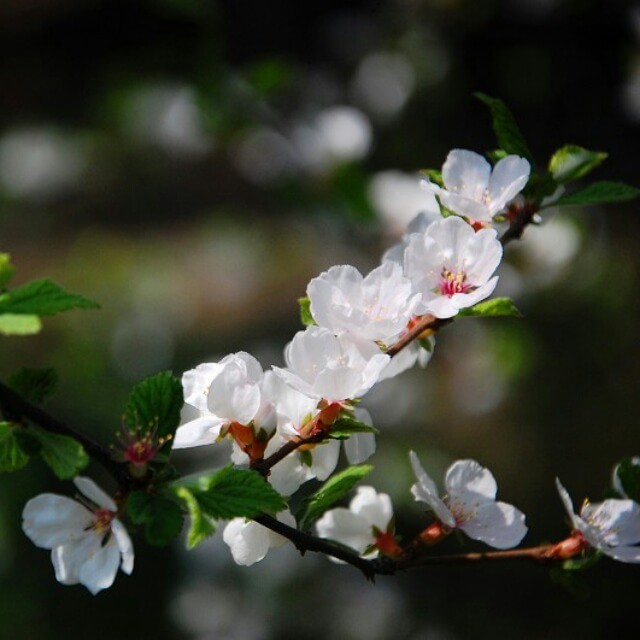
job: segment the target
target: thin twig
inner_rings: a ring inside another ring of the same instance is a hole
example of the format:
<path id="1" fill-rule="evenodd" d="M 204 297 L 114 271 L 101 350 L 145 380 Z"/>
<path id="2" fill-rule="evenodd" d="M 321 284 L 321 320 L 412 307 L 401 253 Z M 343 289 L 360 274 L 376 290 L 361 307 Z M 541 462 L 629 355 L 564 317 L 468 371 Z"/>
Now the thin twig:
<path id="1" fill-rule="evenodd" d="M 266 514 L 262 514 L 254 519 L 258 523 L 290 540 L 302 555 L 308 551 L 322 553 L 336 558 L 360 570 L 368 580 L 373 580 L 376 575 L 392 575 L 396 572 L 431 565 L 467 565 L 485 562 L 515 561 L 522 560 L 542 564 L 556 562 L 558 558 L 550 557 L 549 552 L 555 545 L 548 544 L 527 548 L 442 555 L 417 555 L 413 552 L 406 556 L 397 558 L 383 557 L 369 560 L 361 557 L 355 551 L 351 551 L 330 541 L 319 538 L 289 526 Z"/>
<path id="2" fill-rule="evenodd" d="M 43 429 L 49 432 L 70 437 L 78 441 L 84 448 L 88 455 L 98 462 L 119 481 L 123 479 L 124 473 L 124 466 L 113 459 L 109 450 L 82 433 L 75 430 L 50 415 L 39 407 L 31 403 L 0 381 L 0 406 L 18 419 L 26 419 L 34 423 Z"/>

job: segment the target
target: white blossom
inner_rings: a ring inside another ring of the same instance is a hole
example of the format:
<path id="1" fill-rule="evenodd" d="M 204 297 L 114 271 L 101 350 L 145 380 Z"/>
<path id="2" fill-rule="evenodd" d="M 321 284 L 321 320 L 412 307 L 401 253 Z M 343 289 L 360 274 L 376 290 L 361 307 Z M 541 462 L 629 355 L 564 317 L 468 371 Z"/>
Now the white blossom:
<path id="1" fill-rule="evenodd" d="M 425 179 L 425 186 L 433 191 L 439 198 L 444 207 L 475 222 L 490 223 L 494 216 L 502 212 L 508 203 L 522 191 L 529 180 L 530 166 L 527 160 L 515 155 L 510 155 L 498 161 L 493 169 L 484 157 L 474 152 L 455 148 L 448 155 L 442 169 L 443 188 Z"/>
<path id="2" fill-rule="evenodd" d="M 377 493 L 373 487 L 367 486 L 358 487 L 356 496 L 352 499 L 348 508 L 338 508 L 327 511 L 316 523 L 315 528 L 319 537 L 339 542 L 355 550 L 361 555 L 365 554 L 369 557 L 374 557 L 378 555 L 378 549 L 371 549 L 376 543 L 379 534 L 388 532 L 393 518 L 393 510 L 390 497 L 383 493 Z"/>
<path id="3" fill-rule="evenodd" d="M 182 415 L 183 423 L 176 432 L 173 448 L 184 448 L 213 443 L 223 434 L 225 427 L 234 422 L 243 425 L 258 421 L 266 422 L 271 410 L 270 402 L 264 401 L 263 386 L 269 382 L 263 375 L 262 368 L 256 359 L 248 353 L 238 352 L 227 356 L 217 363 L 204 363 L 184 373 L 182 379 L 184 391 L 185 404 Z"/>
<path id="4" fill-rule="evenodd" d="M 233 518 L 226 526 L 223 533 L 223 540 L 230 548 L 234 561 L 240 565 L 249 566 L 263 559 L 270 549 L 282 546 L 288 539 L 253 521 L 242 518 Z M 292 527 L 296 526 L 295 518 L 288 510 L 279 512 L 276 516 L 279 521 Z"/>
<path id="5" fill-rule="evenodd" d="M 416 454 L 412 451 L 409 456 L 418 482 L 412 486 L 411 491 L 416 501 L 426 503 L 444 525 L 451 529 L 460 529 L 472 539 L 479 540 L 495 548 L 505 549 L 517 546 L 526 534 L 527 530 L 524 514 L 511 505 L 495 500 L 497 489 L 496 481 L 490 471 L 472 460 L 459 460 L 449 467 L 445 476 L 445 498 L 440 498 L 435 484 L 422 467 Z"/>
<path id="6" fill-rule="evenodd" d="M 88 478 L 78 476 L 73 480 L 76 486 L 86 498 L 82 503 L 66 497 L 53 494 L 41 494 L 28 501 L 23 511 L 23 530 L 36 546 L 51 550 L 51 557 L 57 581 L 65 585 L 81 584 L 94 594 L 111 586 L 120 567 L 125 574 L 131 574 L 134 562 L 133 544 L 125 527 L 117 517 L 117 507 L 113 500 Z"/>
<path id="7" fill-rule="evenodd" d="M 335 335 L 345 331 L 365 339 L 387 343 L 404 330 L 413 314 L 419 299 L 418 295 L 412 294 L 412 286 L 410 281 L 404 277 L 400 266 L 392 262 L 385 262 L 371 272 L 364 278 L 356 268 L 348 265 L 335 266 L 310 281 L 307 290 L 312 315 L 320 327 L 329 328 Z"/>
<path id="8" fill-rule="evenodd" d="M 460 309 L 471 306 L 491 295 L 497 283 L 498 276 L 491 277 L 501 261 L 502 247 L 494 229 L 483 229 L 477 232 L 460 218 L 453 216 L 431 224 L 424 233 L 411 235 L 404 256 L 405 275 L 413 282 L 414 290 L 423 296 L 418 309 L 419 313 L 430 313 L 439 318 L 448 318 L 457 314 Z"/>
<path id="9" fill-rule="evenodd" d="M 407 228 L 406 232 L 403 236 L 401 241 L 386 251 L 383 255 L 382 262 L 390 261 L 395 262 L 401 266 L 404 266 L 404 252 L 409 243 L 409 240 L 412 234 L 423 233 L 432 223 L 443 219 L 438 209 L 438 212 L 429 211 L 420 213 L 412 219 Z"/>
<path id="10" fill-rule="evenodd" d="M 600 503 L 589 504 L 586 500 L 579 513 L 575 513 L 572 501 L 568 493 L 558 479 L 556 479 L 557 489 L 574 528 L 581 534 L 588 545 L 617 560 L 629 563 L 640 563 L 640 546 L 633 546 L 640 544 L 640 506 L 632 500 L 608 499 Z"/>
<path id="11" fill-rule="evenodd" d="M 389 356 L 381 352 L 377 344 L 346 334 L 335 336 L 329 329 L 313 326 L 303 331 L 299 331 L 285 350 L 286 369 L 274 367 L 274 371 L 292 387 L 313 398 L 322 398 L 330 402 L 339 402 L 363 396 L 376 382 L 381 372 L 390 360 Z"/>

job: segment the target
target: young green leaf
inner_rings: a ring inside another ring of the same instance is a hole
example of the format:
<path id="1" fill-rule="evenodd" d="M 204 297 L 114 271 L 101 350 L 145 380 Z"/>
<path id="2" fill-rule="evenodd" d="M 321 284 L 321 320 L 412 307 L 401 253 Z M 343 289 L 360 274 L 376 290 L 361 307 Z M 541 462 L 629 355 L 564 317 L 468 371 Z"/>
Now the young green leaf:
<path id="1" fill-rule="evenodd" d="M 9 472 L 17 470 L 25 466 L 29 459 L 29 455 L 24 451 L 15 435 L 17 431 L 22 428 L 7 422 L 0 422 L 0 472 Z"/>
<path id="2" fill-rule="evenodd" d="M 514 154 L 525 158 L 533 165 L 533 156 L 517 124 L 513 115 L 506 105 L 499 99 L 491 97 L 485 94 L 479 92 L 474 94 L 479 99 L 489 107 L 491 114 L 493 123 L 493 127 L 500 148 L 510 154 Z"/>
<path id="3" fill-rule="evenodd" d="M 627 458 L 621 461 L 616 467 L 614 471 L 614 487 L 623 492 L 627 497 L 636 501 L 640 501 L 640 458 L 636 457 L 634 458 Z"/>
<path id="4" fill-rule="evenodd" d="M 72 437 L 51 433 L 36 426 L 30 426 L 27 430 L 41 445 L 40 454 L 43 460 L 52 470 L 59 479 L 72 479 L 89 464 L 89 458 L 82 445 Z"/>
<path id="5" fill-rule="evenodd" d="M 429 178 L 430 182 L 437 185 L 437 186 L 444 187 L 444 181 L 443 183 L 442 173 L 440 170 L 430 169 L 425 169 L 420 171 L 420 173 Z"/>
<path id="6" fill-rule="evenodd" d="M 41 320 L 37 315 L 23 314 L 4 313 L 0 315 L 0 334 L 7 335 L 32 335 L 37 333 L 41 330 L 42 326 Z"/>
<path id="7" fill-rule="evenodd" d="M 230 519 L 236 517 L 253 517 L 262 512 L 276 513 L 286 508 L 286 502 L 257 472 L 249 470 L 240 470 L 228 465 L 217 472 L 205 474 L 195 478 L 184 478 L 173 483 L 173 488 L 175 492 L 185 486 L 197 500 L 203 513 L 214 519 Z"/>
<path id="8" fill-rule="evenodd" d="M 10 254 L 4 253 L 0 253 L 0 289 L 4 288 L 8 283 L 11 279 L 14 273 L 15 269 L 11 263 Z"/>
<path id="9" fill-rule="evenodd" d="M 372 433 L 377 434 L 380 432 L 374 427 L 366 424 L 349 417 L 342 417 L 335 422 L 331 427 L 329 434 L 331 438 L 340 439 L 346 439 L 356 433 Z"/>
<path id="10" fill-rule="evenodd" d="M 483 301 L 471 307 L 459 310 L 458 317 L 521 317 L 521 314 L 511 299 L 504 297 L 499 297 Z"/>
<path id="11" fill-rule="evenodd" d="M 146 538 L 149 544 L 156 546 L 166 546 L 180 533 L 183 523 L 183 515 L 179 506 L 172 500 L 157 494 L 150 494 L 143 491 L 135 491 L 129 495 L 127 506 L 128 513 L 133 523 L 144 525 Z"/>
<path id="12" fill-rule="evenodd" d="M 86 309 L 99 308 L 97 304 L 80 295 L 68 293 L 56 284 L 48 280 L 36 280 L 0 295 L 0 313 L 5 313 L 27 315 L 47 316 L 74 309 Z"/>
<path id="13" fill-rule="evenodd" d="M 593 183 L 582 189 L 572 194 L 566 195 L 554 202 L 554 206 L 575 205 L 601 204 L 626 201 L 634 199 L 640 195 L 640 190 L 634 187 L 621 182 L 602 181 Z"/>
<path id="14" fill-rule="evenodd" d="M 549 162 L 548 171 L 556 182 L 561 184 L 578 179 L 586 175 L 602 163 L 608 157 L 608 153 L 592 151 L 576 145 L 566 145 L 555 152 Z"/>
<path id="15" fill-rule="evenodd" d="M 129 397 L 125 412 L 125 419 L 129 426 L 138 428 L 143 432 L 155 430 L 158 437 L 173 436 L 180 422 L 180 412 L 184 402 L 181 382 L 169 372 L 162 372 L 147 378 L 135 386 Z"/>
<path id="16" fill-rule="evenodd" d="M 197 499 L 189 489 L 185 487 L 180 487 L 175 490 L 176 495 L 183 500 L 187 507 L 190 518 L 190 525 L 187 537 L 187 548 L 192 549 L 204 540 L 214 534 L 216 530 L 215 522 L 205 514 L 203 512 Z"/>
<path id="17" fill-rule="evenodd" d="M 7 382 L 12 389 L 29 401 L 36 404 L 40 404 L 53 393 L 57 385 L 58 379 L 56 372 L 52 368 L 42 369 L 23 368 L 13 375 L 9 377 Z"/>
<path id="18" fill-rule="evenodd" d="M 309 498 L 303 515 L 300 522 L 301 529 L 308 529 L 315 520 L 319 517 L 331 506 L 347 494 L 356 484 L 370 473 L 373 468 L 371 465 L 361 465 L 347 468 L 326 481 L 314 495 Z"/>
<path id="19" fill-rule="evenodd" d="M 300 309 L 300 317 L 301 323 L 305 326 L 313 326 L 318 325 L 311 314 L 310 305 L 310 299 L 307 297 L 302 297 L 298 299 Z"/>

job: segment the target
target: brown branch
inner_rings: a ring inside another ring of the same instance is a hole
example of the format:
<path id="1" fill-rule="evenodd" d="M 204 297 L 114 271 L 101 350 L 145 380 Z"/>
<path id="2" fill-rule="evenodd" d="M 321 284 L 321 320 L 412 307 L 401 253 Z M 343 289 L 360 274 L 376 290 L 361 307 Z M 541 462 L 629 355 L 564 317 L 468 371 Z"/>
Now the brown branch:
<path id="1" fill-rule="evenodd" d="M 516 549 L 443 555 L 429 555 L 395 559 L 395 570 L 403 570 L 422 567 L 423 566 L 443 564 L 474 564 L 486 561 L 492 562 L 501 561 L 523 560 L 543 564 L 558 560 L 549 556 L 549 552 L 555 546 L 551 544 L 547 544 L 534 547 Z"/>
<path id="2" fill-rule="evenodd" d="M 514 211 L 509 227 L 500 238 L 500 242 L 504 246 L 512 240 L 521 238 L 526 227 L 533 222 L 534 217 L 538 210 L 538 205 L 528 201 L 525 205 Z"/>
<path id="3" fill-rule="evenodd" d="M 550 556 L 549 552 L 554 548 L 553 543 L 527 548 L 442 555 L 415 555 L 414 551 L 403 557 L 396 558 L 382 557 L 369 560 L 361 557 L 356 552 L 329 540 L 322 539 L 289 526 L 266 514 L 262 514 L 253 520 L 288 539 L 303 556 L 308 551 L 322 553 L 336 558 L 360 570 L 368 580 L 373 580 L 376 575 L 392 575 L 399 571 L 433 565 L 469 565 L 484 562 L 516 561 L 523 560 L 540 564 L 548 564 L 562 559 Z"/>
<path id="4" fill-rule="evenodd" d="M 48 432 L 73 438 L 81 444 L 89 456 L 98 462 L 112 475 L 120 482 L 127 474 L 124 466 L 113 459 L 108 448 L 104 447 L 87 436 L 71 428 L 21 396 L 5 384 L 0 381 L 0 405 L 4 411 L 14 416 L 16 420 L 27 419 Z"/>
<path id="5" fill-rule="evenodd" d="M 300 447 L 307 444 L 316 444 L 327 438 L 326 434 L 322 433 L 305 438 L 299 438 L 287 441 L 282 447 L 266 458 L 258 460 L 251 464 L 251 468 L 266 477 L 273 466 Z"/>
<path id="6" fill-rule="evenodd" d="M 436 331 L 443 326 L 450 323 L 452 319 L 441 319 L 429 314 L 425 314 L 414 326 L 405 333 L 392 345 L 385 352 L 392 357 L 395 355 L 423 333 L 428 330 L 432 331 Z"/>

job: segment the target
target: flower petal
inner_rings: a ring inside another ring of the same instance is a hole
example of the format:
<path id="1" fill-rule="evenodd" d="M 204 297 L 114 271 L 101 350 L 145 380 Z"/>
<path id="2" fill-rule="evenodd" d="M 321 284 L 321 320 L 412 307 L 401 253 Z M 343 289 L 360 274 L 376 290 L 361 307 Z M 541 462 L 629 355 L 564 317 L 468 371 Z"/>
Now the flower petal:
<path id="1" fill-rule="evenodd" d="M 448 155 L 442 168 L 442 179 L 447 190 L 477 201 L 481 200 L 489 184 L 491 172 L 491 166 L 484 157 L 472 151 L 460 149 L 453 149 Z"/>
<path id="2" fill-rule="evenodd" d="M 117 512 L 117 506 L 111 497 L 100 488 L 94 481 L 87 477 L 81 476 L 77 476 L 72 480 L 80 492 L 100 507 L 107 509 L 113 512 Z"/>
<path id="3" fill-rule="evenodd" d="M 362 463 L 374 454 L 376 449 L 376 441 L 374 433 L 354 433 L 348 440 L 344 441 L 344 448 L 348 462 L 352 465 L 357 465 Z"/>
<path id="4" fill-rule="evenodd" d="M 179 449 L 205 445 L 214 443 L 218 437 L 221 429 L 224 424 L 223 420 L 211 414 L 192 420 L 178 427 L 173 442 L 173 449 Z"/>
<path id="5" fill-rule="evenodd" d="M 491 472 L 475 461 L 467 459 L 455 462 L 448 470 L 445 477 L 445 487 L 451 503 L 455 500 L 468 501 L 472 501 L 479 496 L 491 500 L 495 499 L 497 491 L 497 484 Z"/>
<path id="6" fill-rule="evenodd" d="M 322 538 L 334 540 L 343 544 L 355 550 L 359 553 L 363 553 L 374 541 L 371 524 L 363 517 L 352 512 L 348 509 L 342 508 L 338 508 L 327 511 L 316 523 L 316 531 L 318 536 Z"/>
<path id="7" fill-rule="evenodd" d="M 490 200 L 490 211 L 493 216 L 502 211 L 511 200 L 522 191 L 528 182 L 531 168 L 529 162 L 525 159 L 515 155 L 509 155 L 502 159 L 494 166 L 489 183 L 488 188 Z"/>
<path id="8" fill-rule="evenodd" d="M 393 517 L 393 509 L 390 497 L 386 494 L 382 493 L 377 493 L 373 487 L 367 486 L 362 486 L 358 488 L 356 495 L 351 501 L 348 509 L 353 513 L 363 518 L 373 527 L 375 527 L 381 531 L 386 531 Z"/>
<path id="9" fill-rule="evenodd" d="M 506 549 L 517 546 L 525 536 L 527 531 L 524 514 L 512 505 L 501 502 L 489 501 L 480 504 L 472 517 L 459 525 L 460 529 L 473 539 L 481 541 L 495 548 Z"/>
<path id="10" fill-rule="evenodd" d="M 101 548 L 102 536 L 93 531 L 88 531 L 79 539 L 69 543 L 55 547 L 52 551 L 51 558 L 55 573 L 56 578 L 61 584 L 68 585 L 78 584 L 80 581 L 79 573 L 81 567 L 88 558 L 98 552 Z"/>
<path id="11" fill-rule="evenodd" d="M 37 547 L 49 549 L 73 541 L 81 539 L 85 534 L 84 530 L 93 523 L 93 514 L 85 507 L 73 499 L 53 494 L 41 494 L 28 501 L 23 511 L 23 522 L 22 526 L 25 533 Z"/>
<path id="12" fill-rule="evenodd" d="M 410 450 L 410 458 L 414 473 L 418 482 L 411 487 L 411 492 L 415 499 L 417 501 L 426 503 L 434 512 L 437 518 L 444 524 L 451 528 L 455 527 L 456 522 L 451 512 L 443 501 L 439 498 L 437 488 L 434 482 L 423 468 L 416 453 Z"/>
<path id="13" fill-rule="evenodd" d="M 223 534 L 223 540 L 229 547 L 235 562 L 240 565 L 249 566 L 263 559 L 266 555 L 270 546 L 269 530 L 262 526 L 252 521 L 247 521 L 243 518 L 235 518 L 230 521 L 225 528 Z"/>
<path id="14" fill-rule="evenodd" d="M 78 572 L 79 582 L 85 586 L 94 595 L 100 591 L 110 587 L 113 583 L 120 563 L 121 557 L 117 542 L 113 535 L 106 544 L 102 546 L 94 553 L 90 553 L 87 559 L 80 566 Z"/>
<path id="15" fill-rule="evenodd" d="M 111 524 L 111 528 L 112 534 L 115 539 L 120 552 L 122 556 L 122 560 L 121 567 L 122 571 L 128 575 L 132 574 L 134 563 L 134 551 L 132 541 L 126 528 L 119 519 L 114 519 Z"/>

